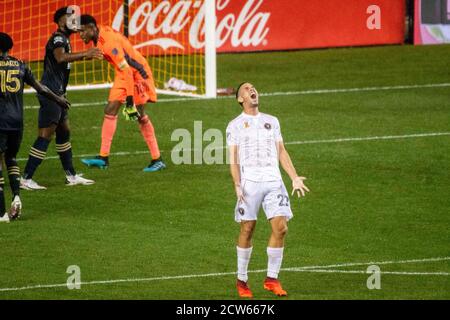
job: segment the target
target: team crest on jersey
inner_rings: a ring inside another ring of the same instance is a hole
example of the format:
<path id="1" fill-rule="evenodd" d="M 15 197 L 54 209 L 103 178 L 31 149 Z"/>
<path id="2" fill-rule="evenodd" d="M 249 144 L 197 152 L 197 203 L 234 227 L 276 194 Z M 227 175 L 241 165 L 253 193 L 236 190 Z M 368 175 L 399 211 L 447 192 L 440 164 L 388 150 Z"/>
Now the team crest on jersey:
<path id="1" fill-rule="evenodd" d="M 250 126 L 248 122 L 244 122 L 244 128 L 249 128 Z"/>
<path id="2" fill-rule="evenodd" d="M 267 130 L 270 130 L 271 128 L 271 124 L 269 123 L 265 123 L 264 126 Z"/>
<path id="3" fill-rule="evenodd" d="M 244 215 L 245 211 L 241 206 L 240 208 L 239 206 L 238 211 L 240 215 Z"/>
<path id="4" fill-rule="evenodd" d="M 64 42 L 64 40 L 62 36 L 56 36 L 53 41 L 54 45 L 55 44 L 59 42 L 65 43 Z"/>

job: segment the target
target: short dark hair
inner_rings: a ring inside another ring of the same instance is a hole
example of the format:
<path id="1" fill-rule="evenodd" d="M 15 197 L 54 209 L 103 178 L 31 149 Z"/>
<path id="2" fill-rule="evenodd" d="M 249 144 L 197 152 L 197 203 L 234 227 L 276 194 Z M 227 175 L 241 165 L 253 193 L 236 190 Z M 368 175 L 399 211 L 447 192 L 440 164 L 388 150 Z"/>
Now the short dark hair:
<path id="1" fill-rule="evenodd" d="M 67 14 L 68 6 L 60 8 L 59 9 L 55 11 L 53 18 L 53 22 L 57 24 L 59 23 L 60 18 Z"/>
<path id="2" fill-rule="evenodd" d="M 80 18 L 80 25 L 94 24 L 96 27 L 97 25 L 96 19 L 92 16 L 87 14 L 82 14 Z"/>
<path id="3" fill-rule="evenodd" d="M 239 91 L 242 86 L 246 83 L 248 82 L 243 82 L 239 84 L 236 91 L 236 99 L 238 99 L 239 95 Z"/>
<path id="4" fill-rule="evenodd" d="M 248 82 L 243 82 L 239 84 L 236 91 L 236 101 L 239 97 L 239 91 L 242 86 Z M 239 102 L 239 103 L 242 107 L 243 105 L 244 104 Z"/>
<path id="5" fill-rule="evenodd" d="M 13 41 L 11 37 L 6 33 L 0 32 L 0 50 L 4 53 L 12 49 L 13 45 Z"/>

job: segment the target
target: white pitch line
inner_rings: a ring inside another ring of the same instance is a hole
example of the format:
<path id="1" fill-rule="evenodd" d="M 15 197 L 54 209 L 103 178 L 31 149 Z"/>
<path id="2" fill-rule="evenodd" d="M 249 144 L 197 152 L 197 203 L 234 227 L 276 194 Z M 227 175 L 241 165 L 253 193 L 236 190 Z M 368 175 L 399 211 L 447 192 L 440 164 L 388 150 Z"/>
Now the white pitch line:
<path id="1" fill-rule="evenodd" d="M 433 262 L 450 260 L 450 257 L 436 257 L 434 258 L 417 259 L 401 260 L 382 261 L 374 262 L 376 261 L 361 263 L 346 263 L 336 264 L 321 266 L 311 266 L 291 268 L 285 268 L 282 270 L 289 271 L 293 271 L 309 269 L 319 269 L 330 268 L 343 267 L 356 266 L 375 265 L 398 264 L 418 263 Z"/>
<path id="2" fill-rule="evenodd" d="M 450 83 L 439 83 L 435 84 L 410 85 L 385 86 L 373 87 L 348 88 L 336 89 L 321 89 L 311 90 L 297 91 L 285 92 L 263 93 L 259 96 L 269 96 L 292 95 L 302 95 L 317 94 L 340 93 L 362 92 L 373 91 L 396 90 L 401 90 L 423 88 L 450 87 Z"/>
<path id="3" fill-rule="evenodd" d="M 410 85 L 387 86 L 373 87 L 348 88 L 336 89 L 321 89 L 297 91 L 280 92 L 264 93 L 260 93 L 260 96 L 264 97 L 279 96 L 306 95 L 319 94 L 346 93 L 361 92 L 395 90 L 403 90 L 423 88 L 429 88 L 450 87 L 450 83 L 438 83 L 434 84 Z M 184 102 L 182 101 L 199 101 L 215 99 L 231 99 L 235 98 L 234 95 L 229 96 L 219 96 L 216 98 L 205 98 L 201 97 L 187 98 L 159 99 L 156 103 Z M 72 107 L 82 107 L 89 106 L 106 105 L 107 101 L 96 101 L 98 102 L 84 103 L 76 103 L 72 104 Z M 33 105 L 31 106 L 25 106 L 24 109 L 38 109 L 39 105 Z"/>
<path id="4" fill-rule="evenodd" d="M 70 283 L 73 285 L 79 284 L 80 285 L 109 284 L 118 283 L 143 282 L 146 282 L 162 280 L 171 280 L 191 278 L 212 277 L 216 277 L 237 274 L 234 272 L 228 272 L 224 273 L 215 273 L 203 274 L 189 275 L 171 276 L 167 276 L 148 278 L 121 279 L 111 280 L 89 281 L 88 282 Z M 7 291 L 18 291 L 36 289 L 54 288 L 61 287 L 67 287 L 67 283 L 59 283 L 61 284 L 37 285 L 33 285 L 15 288 L 0 288 L 0 292 Z M 261 270 L 262 272 L 266 270 Z"/>
<path id="5" fill-rule="evenodd" d="M 289 272 L 301 272 L 324 273 L 336 273 L 357 274 L 365 274 L 369 273 L 366 271 L 356 270 L 348 270 L 320 269 L 299 269 L 297 270 L 286 270 Z M 410 272 L 390 271 L 380 271 L 379 273 L 383 275 L 385 274 L 396 275 L 420 275 L 429 276 L 450 276 L 450 272 Z"/>
<path id="6" fill-rule="evenodd" d="M 282 268 L 281 271 L 296 272 L 305 272 L 348 273 L 362 273 L 358 271 L 348 270 L 323 270 L 323 268 L 353 266 L 378 264 L 376 265 L 395 264 L 401 264 L 421 262 L 426 262 L 450 260 L 450 257 L 437 257 L 435 258 L 416 259 L 393 261 L 369 262 L 346 263 L 320 266 L 308 266 L 293 268 Z M 145 282 L 167 280 L 185 279 L 211 277 L 217 277 L 231 275 L 235 275 L 237 272 L 224 272 L 222 273 L 194 274 L 189 275 L 167 276 L 144 278 L 136 278 L 92 281 L 75 283 L 81 285 L 109 284 L 120 283 Z M 52 288 L 66 287 L 68 283 L 61 283 L 59 284 L 35 285 L 22 286 L 22 287 L 0 288 L 0 292 L 13 291 L 17 291 Z M 423 275 L 450 275 L 445 272 L 411 272 L 407 273 L 403 272 L 392 272 L 391 270 L 390 274 L 400 274 Z M 258 270 L 250 270 L 249 273 L 262 273 L 268 271 L 265 269 Z M 384 274 L 388 272 L 380 272 Z"/>
<path id="7" fill-rule="evenodd" d="M 450 132 L 439 132 L 437 133 L 426 133 L 403 135 L 377 136 L 369 137 L 357 137 L 343 138 L 320 140 L 315 140 L 297 141 L 285 142 L 285 145 L 315 144 L 322 143 L 348 142 L 355 141 L 387 140 L 396 139 L 401 139 L 423 137 L 446 136 L 450 136 Z M 123 151 L 125 152 L 117 152 L 109 154 L 112 156 L 123 156 L 134 155 L 147 154 L 149 151 L 139 151 L 129 152 Z M 73 158 L 95 157 L 97 154 L 82 154 L 80 155 L 74 155 Z M 188 151 L 194 151 L 197 149 L 174 149 L 173 152 Z M 59 159 L 59 156 L 49 156 L 44 159 L 48 160 L 55 159 Z M 18 158 L 17 161 L 24 161 L 28 160 L 28 158 Z M 215 148 L 214 150 L 222 149 L 226 149 L 226 146 L 219 148 Z M 160 150 L 161 154 L 168 151 Z"/>
<path id="8" fill-rule="evenodd" d="M 119 152 L 111 153 L 110 156 L 127 156 L 132 155 L 149 154 L 149 153 L 148 149 L 147 151 L 143 151 L 125 152 Z M 78 155 L 73 155 L 73 158 L 88 158 L 97 156 L 99 154 L 82 154 Z M 49 156 L 44 158 L 46 159 L 44 160 L 50 160 L 59 159 L 59 156 Z M 27 158 L 17 158 L 16 161 L 26 161 L 29 159 Z M 165 152 L 164 150 L 160 150 L 161 153 Z"/>
<path id="9" fill-rule="evenodd" d="M 286 145 L 306 144 L 329 143 L 339 142 L 360 141 L 380 140 L 403 139 L 410 138 L 425 137 L 442 136 L 446 136 L 450 135 L 450 132 L 439 132 L 435 133 L 421 133 L 417 134 L 399 135 L 380 136 L 364 137 L 337 138 L 336 139 L 314 140 L 285 142 Z"/>

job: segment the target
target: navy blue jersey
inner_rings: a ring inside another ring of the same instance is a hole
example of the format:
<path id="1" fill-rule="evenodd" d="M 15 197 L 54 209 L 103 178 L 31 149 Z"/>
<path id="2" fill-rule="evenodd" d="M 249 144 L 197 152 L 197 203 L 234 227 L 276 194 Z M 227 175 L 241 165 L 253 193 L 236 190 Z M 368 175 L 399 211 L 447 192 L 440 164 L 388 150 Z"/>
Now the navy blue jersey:
<path id="1" fill-rule="evenodd" d="M 0 130 L 21 130 L 23 127 L 23 95 L 24 83 L 31 85 L 35 82 L 33 75 L 29 67 L 22 61 L 11 56 L 0 56 Z"/>
<path id="2" fill-rule="evenodd" d="M 58 63 L 53 52 L 56 48 L 63 47 L 66 53 L 70 53 L 71 49 L 69 37 L 61 31 L 57 31 L 52 34 L 46 45 L 46 49 L 44 61 L 44 70 L 42 78 L 41 83 L 47 86 L 53 92 L 58 95 L 62 95 L 66 92 L 66 88 L 69 80 L 70 70 L 70 63 L 65 62 L 61 63 Z"/>

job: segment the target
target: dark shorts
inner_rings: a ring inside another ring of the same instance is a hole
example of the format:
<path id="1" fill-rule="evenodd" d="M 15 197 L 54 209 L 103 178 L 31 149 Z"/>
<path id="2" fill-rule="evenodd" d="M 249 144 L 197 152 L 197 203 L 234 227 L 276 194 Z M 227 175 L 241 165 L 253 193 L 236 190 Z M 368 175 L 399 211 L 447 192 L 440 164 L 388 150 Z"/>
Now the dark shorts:
<path id="1" fill-rule="evenodd" d="M 48 128 L 53 124 L 58 125 L 64 122 L 68 118 L 68 114 L 67 110 L 60 107 L 57 103 L 52 101 L 41 95 L 37 95 L 40 105 L 38 120 L 38 128 Z"/>
<path id="2" fill-rule="evenodd" d="M 0 130 L 0 154 L 4 154 L 8 157 L 13 158 L 15 158 L 19 150 L 21 144 L 23 132 L 22 130 L 12 131 L 6 131 Z"/>

